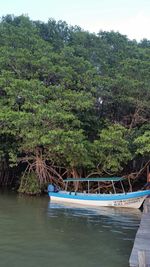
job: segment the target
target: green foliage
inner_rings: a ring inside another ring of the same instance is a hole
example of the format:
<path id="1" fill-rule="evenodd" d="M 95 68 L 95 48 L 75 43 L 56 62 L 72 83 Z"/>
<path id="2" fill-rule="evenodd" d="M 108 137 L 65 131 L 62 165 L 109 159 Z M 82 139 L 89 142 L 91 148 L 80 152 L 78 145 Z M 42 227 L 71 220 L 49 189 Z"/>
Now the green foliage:
<path id="1" fill-rule="evenodd" d="M 102 170 L 116 173 L 121 170 L 122 170 L 122 165 L 126 164 L 131 158 L 131 154 L 129 150 L 129 144 L 125 137 L 126 131 L 126 129 L 122 126 L 117 124 L 113 124 L 115 125 L 110 126 L 106 129 L 104 129 L 101 131 L 99 140 L 95 140 L 94 143 L 93 147 L 95 156 L 95 159 L 99 165 L 99 166 Z"/>
<path id="2" fill-rule="evenodd" d="M 41 193 L 41 187 L 39 181 L 38 181 L 36 176 L 35 173 L 32 172 L 22 176 L 21 179 L 20 185 L 18 191 L 19 193 L 23 193 L 31 195 L 36 195 Z"/>
<path id="3" fill-rule="evenodd" d="M 86 139 L 82 131 L 83 130 L 71 130 L 67 131 L 61 130 L 52 130 L 54 131 L 49 131 L 42 139 L 42 143 L 44 146 L 48 146 L 48 150 L 50 155 L 53 155 L 55 161 L 59 164 L 61 164 L 68 169 L 71 168 L 91 167 L 92 163 L 90 158 L 90 154 L 88 150 L 90 146 L 90 144 Z"/>
<path id="4" fill-rule="evenodd" d="M 137 147 L 136 154 L 141 154 L 139 155 L 146 156 L 146 155 L 150 156 L 150 131 L 147 130 L 143 135 L 137 137 L 134 141 L 134 143 L 136 146 Z"/>
<path id="5" fill-rule="evenodd" d="M 0 146 L 0 161 L 5 160 L 11 167 L 23 162 L 34 165 L 37 159 L 36 151 L 41 151 L 40 159 L 43 164 L 56 170 L 74 170 L 83 175 L 98 168 L 111 173 L 117 173 L 123 170 L 134 155 L 136 146 L 136 153 L 145 156 L 149 155 L 149 132 L 148 127 L 150 119 L 150 75 L 150 48 L 148 40 L 144 40 L 139 43 L 128 40 L 126 36 L 113 32 L 100 32 L 96 35 L 84 31 L 79 27 L 69 27 L 66 22 L 51 19 L 46 23 L 38 21 L 32 21 L 26 16 L 16 16 L 7 15 L 1 19 L 0 26 Z"/>

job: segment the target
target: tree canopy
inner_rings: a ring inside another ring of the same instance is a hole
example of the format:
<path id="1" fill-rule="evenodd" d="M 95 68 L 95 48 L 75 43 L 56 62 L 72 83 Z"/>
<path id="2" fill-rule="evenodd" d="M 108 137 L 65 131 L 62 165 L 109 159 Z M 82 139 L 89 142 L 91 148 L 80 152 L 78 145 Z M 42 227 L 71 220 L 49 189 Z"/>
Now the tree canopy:
<path id="1" fill-rule="evenodd" d="M 94 34 L 84 31 L 78 26 L 73 27 L 62 21 L 51 19 L 46 23 L 39 21 L 33 21 L 27 16 L 14 16 L 8 15 L 1 18 L 0 25 L 0 154 L 0 184 L 13 183 L 12 175 L 14 171 L 18 174 L 17 179 L 21 176 L 29 178 L 29 174 L 42 184 L 54 179 L 61 184 L 63 177 L 71 176 L 76 177 L 86 176 L 91 172 L 98 172 L 104 175 L 109 172 L 111 174 L 127 174 L 133 162 L 138 162 L 135 168 L 138 172 L 139 160 L 141 165 L 149 158 L 150 152 L 150 49 L 150 41 L 145 39 L 140 42 L 132 41 L 125 36 L 117 32 L 101 32 Z"/>

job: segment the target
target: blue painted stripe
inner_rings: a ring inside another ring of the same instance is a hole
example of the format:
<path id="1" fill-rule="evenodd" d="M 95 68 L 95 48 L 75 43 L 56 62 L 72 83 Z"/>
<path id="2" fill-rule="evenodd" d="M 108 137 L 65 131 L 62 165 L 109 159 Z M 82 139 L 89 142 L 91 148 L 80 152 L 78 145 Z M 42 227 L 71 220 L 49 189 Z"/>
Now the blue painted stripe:
<path id="1" fill-rule="evenodd" d="M 51 192 L 47 193 L 50 195 L 48 196 L 54 196 L 60 198 L 74 199 L 87 200 L 101 201 L 108 200 L 119 200 L 130 199 L 138 197 L 142 197 L 148 195 L 150 195 L 150 190 L 146 190 L 144 191 L 140 191 L 128 193 L 124 194 L 125 193 L 119 194 L 95 194 L 97 195 L 79 194 L 75 195 L 75 193 L 69 194 L 67 191 L 66 193 L 64 192 L 61 193 L 61 191 L 57 193 Z"/>

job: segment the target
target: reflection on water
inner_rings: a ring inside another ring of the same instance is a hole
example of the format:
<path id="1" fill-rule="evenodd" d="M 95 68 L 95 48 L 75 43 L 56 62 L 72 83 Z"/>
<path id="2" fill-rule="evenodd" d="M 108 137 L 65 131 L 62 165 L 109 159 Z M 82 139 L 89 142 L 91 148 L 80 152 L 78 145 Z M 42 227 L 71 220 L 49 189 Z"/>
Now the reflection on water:
<path id="1" fill-rule="evenodd" d="M 94 209 L 71 205 L 62 205 L 49 202 L 48 197 L 36 198 L 21 197 L 14 194 L 0 193 L 0 267 L 26 267 L 35 267 L 41 266 L 46 267 L 50 266 L 65 267 L 115 267 L 128 267 L 128 260 L 132 247 L 134 238 L 140 219 L 141 214 L 139 210 L 107 208 Z"/>

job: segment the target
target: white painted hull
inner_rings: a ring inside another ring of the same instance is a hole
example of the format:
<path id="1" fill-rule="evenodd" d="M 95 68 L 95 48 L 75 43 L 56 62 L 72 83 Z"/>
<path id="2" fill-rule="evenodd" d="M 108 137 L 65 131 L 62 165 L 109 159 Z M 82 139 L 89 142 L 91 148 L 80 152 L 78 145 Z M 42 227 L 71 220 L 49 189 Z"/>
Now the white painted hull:
<path id="1" fill-rule="evenodd" d="M 50 196 L 51 201 L 65 203 L 70 203 L 83 205 L 99 207 L 120 207 L 131 208 L 135 208 L 139 209 L 143 202 L 146 197 L 147 196 L 145 196 L 134 198 L 119 200 L 100 200 L 91 200 L 79 199 L 69 198 L 65 198 L 54 196 Z"/>

